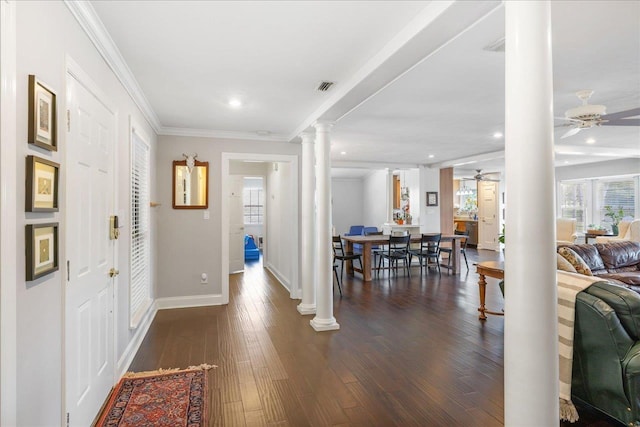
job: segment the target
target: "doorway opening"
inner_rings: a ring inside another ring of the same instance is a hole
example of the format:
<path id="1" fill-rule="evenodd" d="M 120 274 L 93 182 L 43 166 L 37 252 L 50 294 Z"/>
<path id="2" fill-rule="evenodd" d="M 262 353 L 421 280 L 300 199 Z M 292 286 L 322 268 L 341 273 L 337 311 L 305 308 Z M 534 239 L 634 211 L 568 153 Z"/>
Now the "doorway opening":
<path id="1" fill-rule="evenodd" d="M 221 172 L 221 189 L 223 196 L 221 200 L 221 228 L 222 258 L 220 280 L 222 291 L 222 304 L 229 303 L 229 273 L 244 270 L 244 245 L 245 227 L 243 207 L 243 199 L 244 177 L 263 177 L 263 220 L 261 258 L 262 265 L 289 291 L 291 299 L 298 299 L 301 294 L 299 277 L 298 184 L 299 169 L 297 155 L 245 153 L 222 153 Z M 236 258 L 238 252 L 242 255 Z"/>

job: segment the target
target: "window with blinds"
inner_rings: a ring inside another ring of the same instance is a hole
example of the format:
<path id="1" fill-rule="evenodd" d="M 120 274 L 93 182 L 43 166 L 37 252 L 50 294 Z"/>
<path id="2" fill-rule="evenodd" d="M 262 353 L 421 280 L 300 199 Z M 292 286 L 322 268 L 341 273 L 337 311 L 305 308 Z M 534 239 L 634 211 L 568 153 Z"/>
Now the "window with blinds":
<path id="1" fill-rule="evenodd" d="M 150 161 L 149 146 L 134 131 L 132 135 L 131 156 L 132 161 L 131 174 L 130 226 L 131 234 L 130 263 L 131 278 L 130 283 L 130 328 L 136 328 L 151 303 L 150 274 L 150 211 L 149 188 Z"/>
<path id="2" fill-rule="evenodd" d="M 634 218 L 640 210 L 640 175 L 621 176 L 602 178 L 583 179 L 567 181 L 561 181 L 559 185 L 559 216 L 563 218 L 575 218 L 577 222 L 577 229 L 579 233 L 585 232 L 589 225 L 603 226 L 607 229 L 611 228 L 612 223 L 610 218 L 605 216 L 606 211 L 605 207 L 610 206 L 615 210 L 622 208 L 625 218 Z"/>
<path id="3" fill-rule="evenodd" d="M 264 197 L 262 188 L 244 188 L 243 195 L 243 204 L 244 224 L 263 224 L 264 212 Z"/>

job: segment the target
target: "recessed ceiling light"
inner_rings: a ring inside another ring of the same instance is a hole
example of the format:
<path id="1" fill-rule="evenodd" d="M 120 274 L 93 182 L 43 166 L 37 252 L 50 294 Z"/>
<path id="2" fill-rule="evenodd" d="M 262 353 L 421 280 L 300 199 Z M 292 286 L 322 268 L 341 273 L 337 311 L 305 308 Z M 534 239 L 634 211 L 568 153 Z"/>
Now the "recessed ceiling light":
<path id="1" fill-rule="evenodd" d="M 589 138 L 584 141 L 588 144 L 595 144 L 596 140 L 593 138 Z"/>
<path id="2" fill-rule="evenodd" d="M 494 138 L 498 139 L 503 137 L 503 134 L 500 132 L 495 132 L 493 135 Z"/>
<path id="3" fill-rule="evenodd" d="M 237 109 L 241 107 L 242 107 L 242 101 L 237 98 L 231 98 L 228 103 L 230 107 Z"/>
<path id="4" fill-rule="evenodd" d="M 346 151 L 341 151 L 340 154 L 342 155 L 346 155 L 347 154 Z"/>
<path id="5" fill-rule="evenodd" d="M 570 163 L 567 159 L 566 161 L 565 159 L 564 164 L 569 164 Z"/>
<path id="6" fill-rule="evenodd" d="M 436 157 L 432 154 L 428 155 L 428 158 L 432 158 Z"/>

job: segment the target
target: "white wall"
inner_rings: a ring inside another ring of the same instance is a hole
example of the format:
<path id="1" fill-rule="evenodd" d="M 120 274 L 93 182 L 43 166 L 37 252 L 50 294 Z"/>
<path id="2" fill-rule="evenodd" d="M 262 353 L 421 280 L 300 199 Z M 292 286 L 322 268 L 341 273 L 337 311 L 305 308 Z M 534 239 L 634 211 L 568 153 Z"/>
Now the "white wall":
<path id="1" fill-rule="evenodd" d="M 159 225 L 158 230 L 158 277 L 157 296 L 161 298 L 212 295 L 221 295 L 221 253 L 229 248 L 221 248 L 221 164 L 223 152 L 300 155 L 300 144 L 235 140 L 198 137 L 160 136 L 158 140 L 157 169 L 158 200 L 162 205 L 157 212 Z M 209 161 L 209 204 L 210 220 L 203 219 L 203 210 L 172 210 L 171 195 L 171 169 L 172 161 L 182 159 L 182 152 L 197 152 L 199 161 Z M 199 275 L 203 272 L 208 273 L 209 283 L 205 285 L 200 284 Z M 268 207 L 273 200 L 264 200 Z M 268 177 L 267 186 L 271 185 Z"/>
<path id="2" fill-rule="evenodd" d="M 363 180 L 360 178 L 335 178 L 331 180 L 332 196 L 332 223 L 336 233 L 342 235 L 348 232 L 351 225 L 375 225 L 373 224 L 365 224 L 363 216 Z"/>
<path id="3" fill-rule="evenodd" d="M 420 228 L 422 233 L 440 232 L 440 205 L 439 182 L 439 169 L 434 168 L 434 169 L 423 166 L 419 168 L 420 191 Z M 434 192 L 438 192 L 438 206 L 434 207 L 426 207 L 426 192 Z"/>
<path id="4" fill-rule="evenodd" d="M 63 425 L 63 366 L 64 294 L 66 249 L 65 228 L 75 226 L 66 222 L 65 162 L 67 151 L 66 130 L 66 56 L 68 55 L 83 69 L 108 97 L 108 102 L 117 108 L 117 175 L 118 207 L 128 219 L 129 193 L 129 116 L 133 118 L 151 138 L 151 162 L 155 164 L 155 135 L 136 106 L 62 2 L 16 2 L 17 24 L 17 121 L 18 137 L 16 143 L 17 183 L 16 194 L 17 200 L 16 245 L 18 275 L 16 279 L 17 295 L 17 376 L 19 380 L 17 390 L 17 409 L 18 425 L 25 426 Z M 57 93 L 57 121 L 59 151 L 49 152 L 27 145 L 28 74 L 33 74 L 46 83 Z M 25 157 L 29 153 L 50 159 L 61 164 L 60 213 L 24 213 L 25 186 Z M 25 224 L 51 221 L 60 222 L 60 270 L 33 282 L 25 282 Z M 115 327 L 118 339 L 116 343 L 116 363 L 130 343 L 136 331 L 130 331 L 128 327 L 129 240 L 124 230 L 122 238 L 117 243 L 119 256 L 116 267 L 120 270 L 116 288 Z M 152 174 L 151 199 L 156 199 L 155 181 Z M 152 240 L 155 233 L 155 213 L 152 209 Z M 155 260 L 155 247 L 152 243 L 152 260 Z M 155 264 L 151 275 L 155 277 Z"/>
<path id="5" fill-rule="evenodd" d="M 290 164 L 285 162 L 277 162 L 277 168 L 271 167 L 267 179 L 267 196 L 265 202 L 267 206 L 267 232 L 265 262 L 267 268 L 278 278 L 285 288 L 291 291 L 291 285 L 298 282 L 292 276 L 294 262 L 298 262 L 298 256 L 292 252 L 292 245 L 288 244 L 290 237 L 291 226 L 293 218 L 292 212 L 288 208 L 291 202 L 291 179 L 292 169 Z"/>
<path id="6" fill-rule="evenodd" d="M 363 179 L 363 221 L 366 226 L 375 226 L 381 230 L 383 225 L 387 219 L 387 169 L 383 170 L 377 170 L 373 171 Z"/>

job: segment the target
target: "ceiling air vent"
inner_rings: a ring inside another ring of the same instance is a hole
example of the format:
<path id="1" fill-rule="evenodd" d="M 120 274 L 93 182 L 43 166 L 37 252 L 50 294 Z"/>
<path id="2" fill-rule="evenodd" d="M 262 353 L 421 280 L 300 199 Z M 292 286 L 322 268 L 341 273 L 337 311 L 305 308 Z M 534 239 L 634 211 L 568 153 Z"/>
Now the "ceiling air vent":
<path id="1" fill-rule="evenodd" d="M 319 83 L 316 89 L 317 91 L 324 92 L 328 91 L 335 83 L 336 82 L 323 81 Z"/>
<path id="2" fill-rule="evenodd" d="M 505 37 L 503 37 L 499 39 L 488 45 L 483 48 L 483 50 L 487 51 L 498 52 L 505 52 Z"/>

